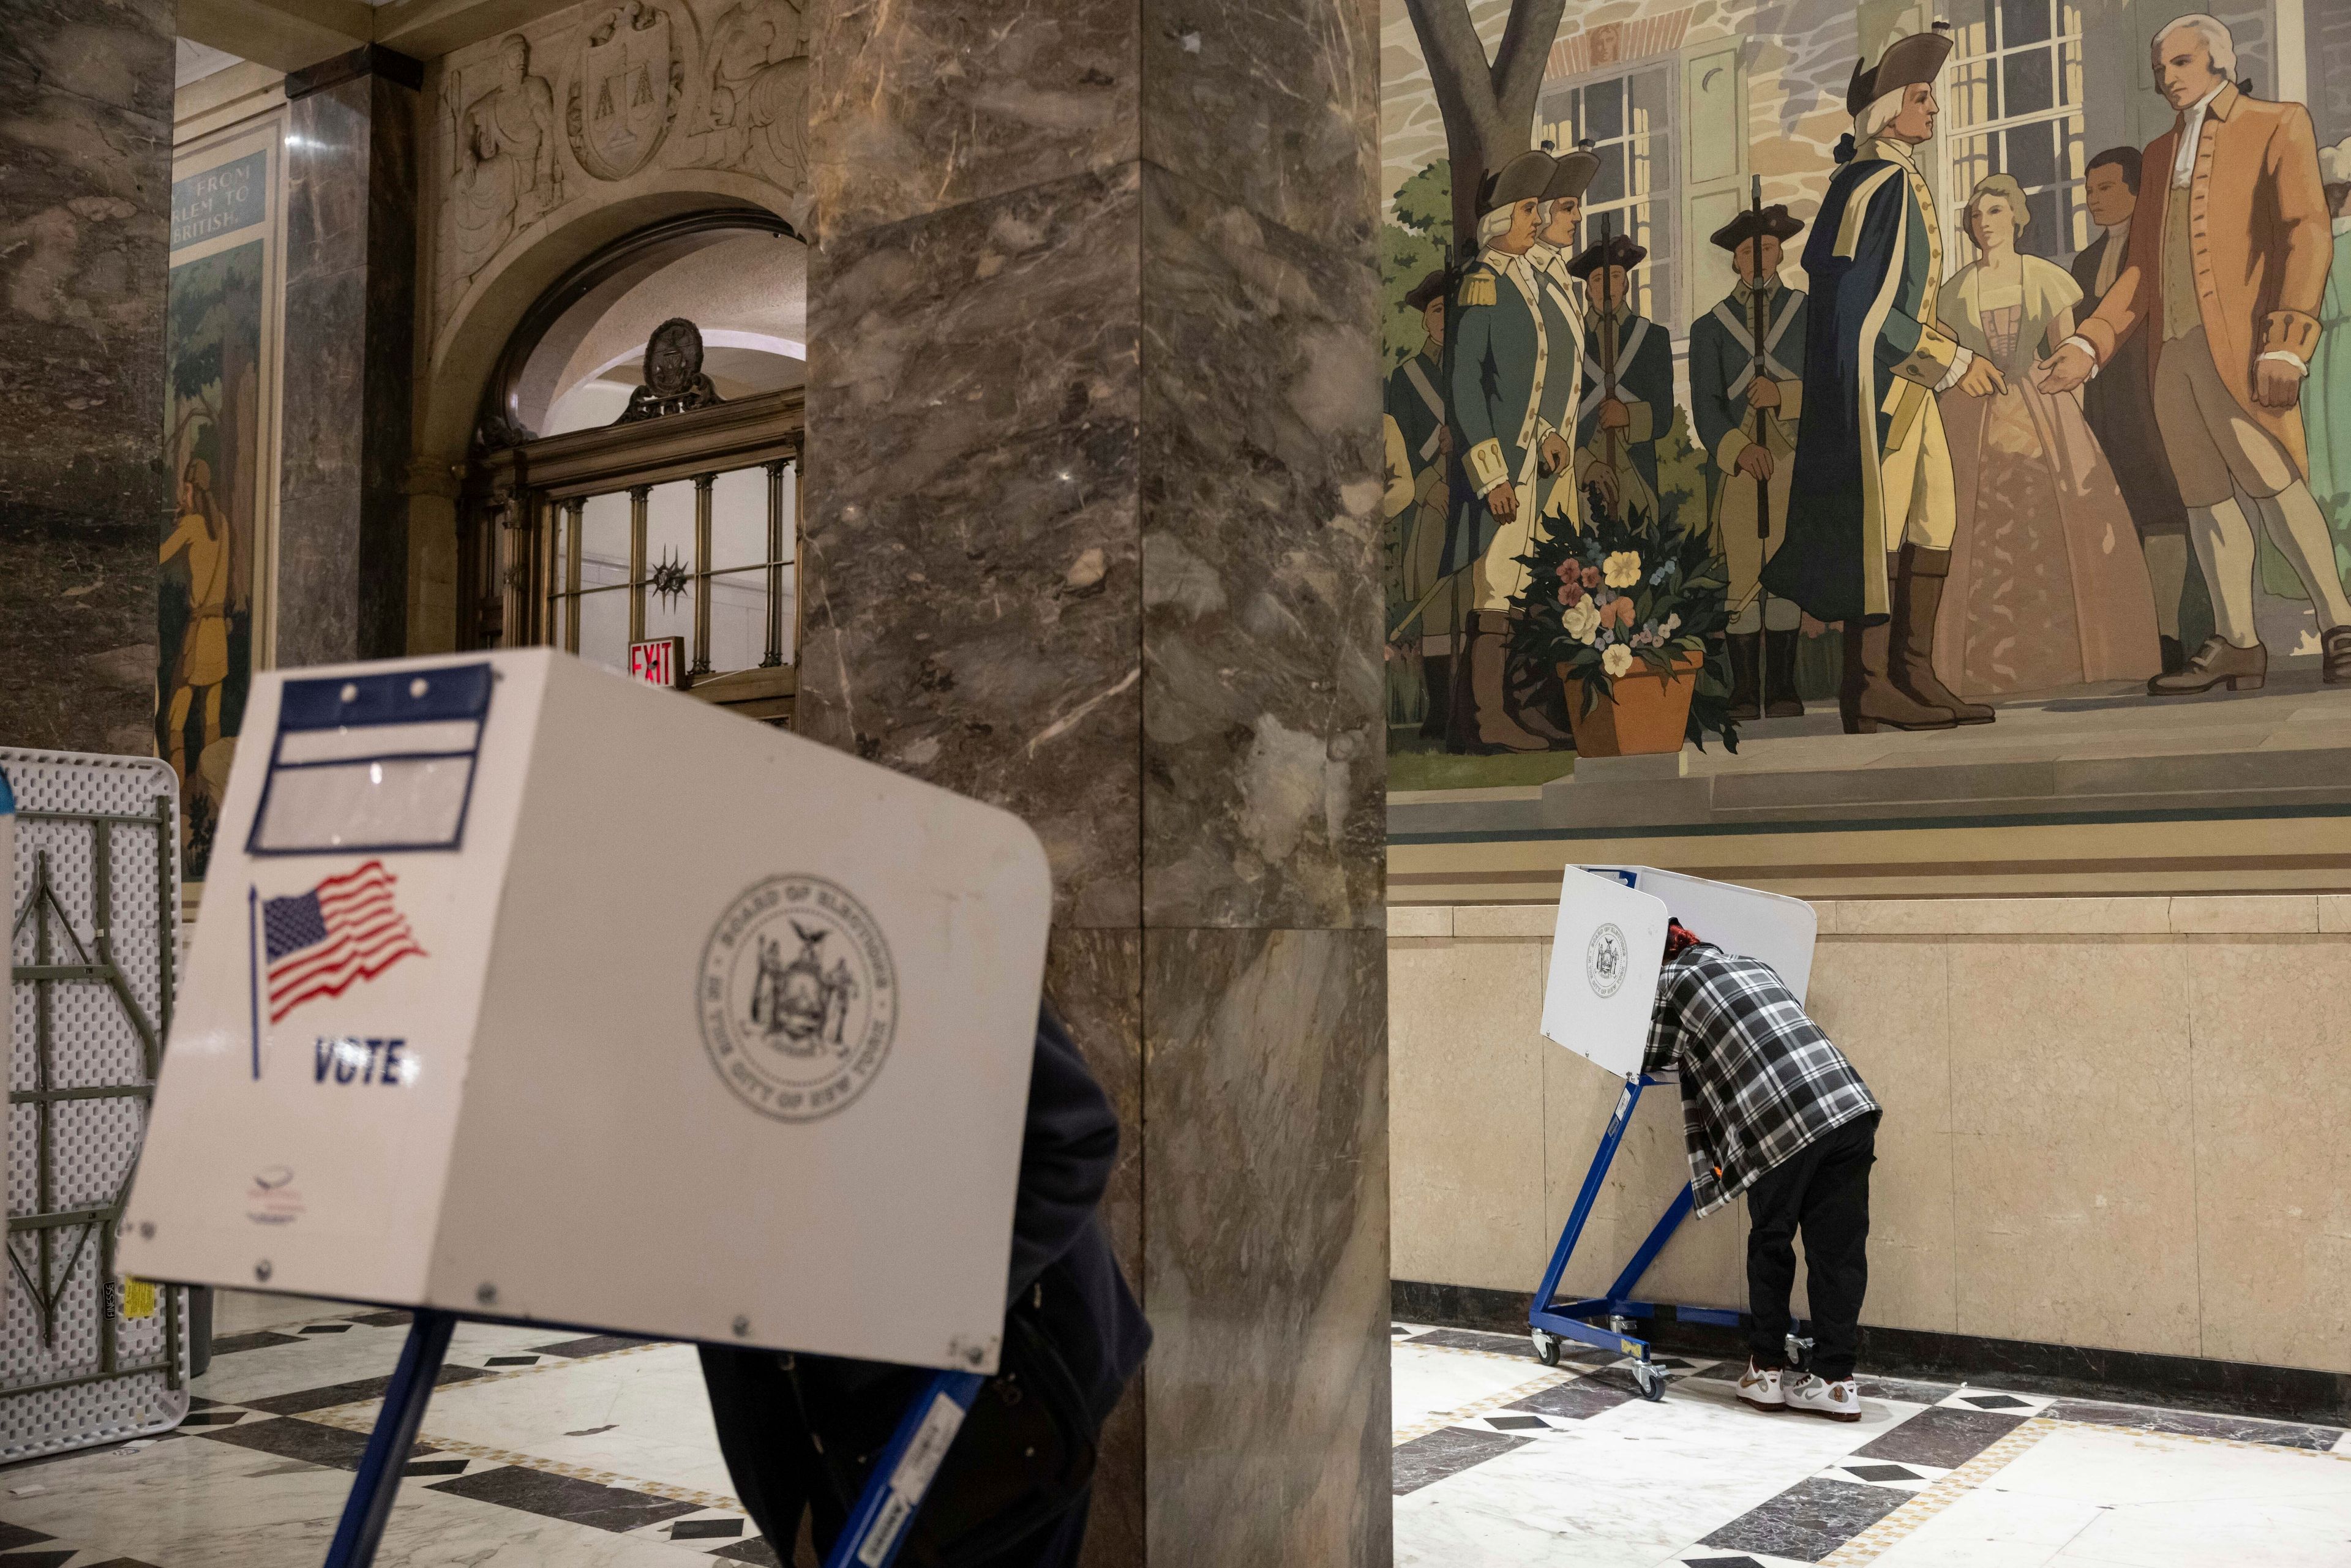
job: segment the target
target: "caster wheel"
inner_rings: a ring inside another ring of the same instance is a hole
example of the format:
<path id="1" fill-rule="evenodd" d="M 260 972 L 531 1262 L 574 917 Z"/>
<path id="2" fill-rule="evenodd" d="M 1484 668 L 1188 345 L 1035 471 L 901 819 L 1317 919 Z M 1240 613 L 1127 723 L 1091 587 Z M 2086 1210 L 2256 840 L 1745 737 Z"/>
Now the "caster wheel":
<path id="1" fill-rule="evenodd" d="M 1650 1402 L 1660 1402 L 1665 1395 L 1667 1379 L 1665 1372 L 1647 1362 L 1637 1362 L 1633 1364 L 1632 1371 L 1639 1393 L 1644 1399 Z"/>
<path id="2" fill-rule="evenodd" d="M 1536 1355 L 1542 1364 L 1554 1367 L 1559 1364 L 1562 1346 L 1559 1338 L 1540 1328 L 1531 1332 L 1531 1340 Z"/>

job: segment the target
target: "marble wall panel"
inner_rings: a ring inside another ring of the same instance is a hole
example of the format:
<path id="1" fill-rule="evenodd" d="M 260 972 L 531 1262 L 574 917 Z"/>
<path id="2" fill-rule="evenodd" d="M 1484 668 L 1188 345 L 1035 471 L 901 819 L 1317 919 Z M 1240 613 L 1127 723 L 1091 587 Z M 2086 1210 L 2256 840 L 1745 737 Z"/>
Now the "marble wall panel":
<path id="1" fill-rule="evenodd" d="M 1063 927 L 1054 934 L 1049 951 L 1045 991 L 1118 1111 L 1121 1128 L 1120 1157 L 1100 1212 L 1121 1268 L 1138 1294 L 1143 1291 L 1144 1160 L 1143 1084 L 1142 936 L 1138 931 Z M 1145 1380 L 1134 1378 L 1101 1436 L 1083 1568 L 1123 1568 L 1144 1561 L 1145 1532 Z"/>
<path id="2" fill-rule="evenodd" d="M 2203 1355 L 2351 1372 L 2351 1146 L 2343 1134 L 2351 1123 L 2351 944 L 2290 940 L 2195 944 L 2189 977 L 2194 1032 L 2198 1240 L 2195 1273 L 2200 1288 Z"/>
<path id="3" fill-rule="evenodd" d="M 1145 951 L 1146 1297 L 1158 1337 L 1147 1367 L 1150 1560 L 1207 1568 L 1255 1568 L 1268 1563 L 1375 1564 L 1390 1559 L 1385 957 L 1379 932 L 1196 929 L 1149 933 Z"/>
<path id="4" fill-rule="evenodd" d="M 1378 926 L 1382 919 L 1384 764 L 1377 460 L 1376 278 L 1368 265 L 1267 222 L 1210 190 L 1144 165 L 1142 499 L 1145 728 L 1145 916 L 1151 925 Z"/>
<path id="5" fill-rule="evenodd" d="M 1138 178 L 1133 166 L 1019 191 L 845 238 L 812 256 L 809 484 L 800 545 L 810 586 L 803 606 L 799 728 L 806 735 L 1020 813 L 1041 835 L 1053 862 L 1059 922 L 1081 926 L 1134 926 L 1140 909 L 1141 582 L 1136 527 Z"/>
<path id="6" fill-rule="evenodd" d="M 1556 1233 L 1545 1235 L 1543 1195 L 1545 1056 L 1560 1051 L 1535 1033 L 1520 1005 L 1530 985 L 1541 986 L 1538 956 L 1528 944 L 1447 942 L 1396 946 L 1390 949 L 1390 1140 L 1395 1277 L 1520 1291 L 1532 1288 Z"/>
<path id="7" fill-rule="evenodd" d="M 7 175 L 0 192 L 0 426 L 8 432 L 0 476 L 0 733 L 10 744 L 100 752 L 151 753 L 155 649 L 154 554 L 172 518 L 172 488 L 161 461 L 174 13 L 162 0 L 25 0 L 9 7 L 0 35 L 0 131 Z"/>
<path id="8" fill-rule="evenodd" d="M 1072 0 L 1049 7 L 973 5 L 952 0 L 837 0 L 810 6 L 814 83 L 809 105 L 810 161 L 819 237 L 827 246 L 869 228 L 1064 179 L 1132 165 L 1140 147 L 1140 8 L 1131 0 Z M 907 100 L 919 83 L 919 108 Z"/>
<path id="9" fill-rule="evenodd" d="M 1379 198 L 1379 5 L 1375 0 L 1300 6 L 1256 6 L 1238 0 L 1147 0 L 1142 8 L 1144 121 L 1142 155 L 1146 162 L 1347 258 L 1371 265 Z"/>
<path id="10" fill-rule="evenodd" d="M 279 510 L 277 653 L 283 666 L 394 656 L 406 651 L 409 568 L 407 475 L 411 455 L 417 185 L 413 91 L 378 75 L 364 75 L 295 99 L 288 111 L 284 408 Z"/>
<path id="11" fill-rule="evenodd" d="M 2198 1306 L 2193 1270 L 2182 1265 L 2195 1251 L 2195 1171 L 2187 1128 L 2192 1125 L 2186 949 L 2177 943 L 2108 938 L 1971 945 L 1949 949 L 1949 998 L 1955 1209 L 1958 1247 L 1957 1326 L 1959 1333 L 2180 1354 L 2198 1354 Z"/>
<path id="12" fill-rule="evenodd" d="M 1956 1327 L 1956 1259 L 1949 949 L 1938 942 L 1902 940 L 1825 940 L 1816 950 L 1808 998 L 1815 1019 L 1855 1064 L 1883 1109 L 1871 1179 L 1871 1227 L 1866 1316 L 1871 1324 L 1951 1333 Z"/>

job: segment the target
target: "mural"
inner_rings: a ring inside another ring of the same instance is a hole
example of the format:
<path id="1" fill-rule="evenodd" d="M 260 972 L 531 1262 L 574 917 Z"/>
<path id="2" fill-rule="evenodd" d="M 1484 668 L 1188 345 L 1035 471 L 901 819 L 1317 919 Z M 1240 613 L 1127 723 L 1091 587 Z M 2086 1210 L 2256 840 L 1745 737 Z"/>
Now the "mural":
<path id="1" fill-rule="evenodd" d="M 2351 33 L 2295 5 L 2241 0 L 2205 16 L 2175 0 L 1391 0 L 1384 20 L 1390 781 L 1395 789 L 1530 784 L 1567 772 L 1595 670 L 1651 674 L 1703 745 L 1904 730 L 1961 735 L 2058 704 L 2181 712 L 2181 699 L 2307 689 L 2351 701 Z M 1715 583 L 1720 604 L 1686 614 L 1697 582 Z"/>
<path id="2" fill-rule="evenodd" d="M 160 547 L 158 754 L 169 759 L 182 782 L 184 875 L 193 882 L 203 877 L 242 721 L 255 654 L 255 585 L 265 432 L 263 341 L 266 243 L 257 239 L 174 266 L 169 277 L 164 454 L 177 489 L 176 515 Z"/>

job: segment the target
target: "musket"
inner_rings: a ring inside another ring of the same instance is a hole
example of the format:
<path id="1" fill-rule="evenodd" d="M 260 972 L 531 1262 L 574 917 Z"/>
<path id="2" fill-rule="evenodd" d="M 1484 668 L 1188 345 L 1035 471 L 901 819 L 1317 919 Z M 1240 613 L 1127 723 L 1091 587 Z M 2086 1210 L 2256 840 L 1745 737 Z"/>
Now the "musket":
<path id="1" fill-rule="evenodd" d="M 1750 329 L 1753 357 L 1750 381 L 1766 378 L 1769 361 L 1766 350 L 1767 305 L 1761 264 L 1761 225 L 1759 221 L 1751 236 Z M 1757 644 L 1758 715 L 1768 712 L 1768 591 L 1758 577 L 1759 632 Z M 1757 527 L 1760 561 L 1767 549 L 1771 528 L 1771 498 L 1769 479 L 1757 479 Z M 1769 455 L 1767 411 L 1760 407 L 1752 409 L 1753 442 Z M 1760 220 L 1762 212 L 1760 174 L 1750 177 L 1750 212 Z"/>
<path id="2" fill-rule="evenodd" d="M 1602 218 L 1599 267 L 1595 269 L 1601 277 L 1603 298 L 1604 381 L 1604 403 L 1617 401 L 1617 358 L 1618 341 L 1614 305 L 1605 299 L 1605 276 L 1610 264 L 1613 238 L 1611 215 L 1604 214 Z M 1604 428 L 1604 449 L 1607 469 L 1613 476 L 1618 475 L 1616 430 L 1612 425 Z"/>

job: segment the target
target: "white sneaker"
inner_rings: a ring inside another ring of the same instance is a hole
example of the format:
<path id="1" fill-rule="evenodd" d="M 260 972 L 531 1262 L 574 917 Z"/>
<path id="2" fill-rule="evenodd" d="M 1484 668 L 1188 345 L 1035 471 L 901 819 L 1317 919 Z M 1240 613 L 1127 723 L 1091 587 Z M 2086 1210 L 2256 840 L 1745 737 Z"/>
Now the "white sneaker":
<path id="1" fill-rule="evenodd" d="M 1784 1399 L 1787 1408 L 1846 1422 L 1859 1421 L 1862 1414 L 1856 1382 L 1851 1378 L 1831 1384 L 1813 1375 L 1805 1375 L 1786 1390 Z"/>
<path id="2" fill-rule="evenodd" d="M 1786 1408 L 1787 1401 L 1782 1389 L 1782 1368 L 1759 1369 L 1750 1358 L 1746 1371 L 1738 1383 L 1737 1395 L 1740 1400 L 1760 1410 L 1776 1413 Z"/>

